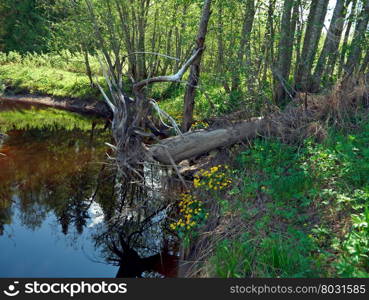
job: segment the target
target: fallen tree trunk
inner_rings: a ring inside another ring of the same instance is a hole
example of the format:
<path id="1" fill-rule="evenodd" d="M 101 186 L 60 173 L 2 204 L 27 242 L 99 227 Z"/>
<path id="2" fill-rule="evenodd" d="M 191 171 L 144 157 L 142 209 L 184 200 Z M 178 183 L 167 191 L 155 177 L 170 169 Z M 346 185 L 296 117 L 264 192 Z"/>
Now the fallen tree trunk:
<path id="1" fill-rule="evenodd" d="M 190 132 L 183 135 L 170 138 L 163 140 L 148 149 L 153 158 L 163 164 L 170 165 L 194 157 L 207 153 L 217 148 L 223 147 L 227 147 L 248 139 L 252 139 L 258 136 L 272 136 L 277 137 L 286 142 L 298 142 L 308 137 L 312 137 L 321 142 L 327 135 L 327 128 L 328 123 L 339 128 L 351 128 L 353 124 L 351 122 L 351 116 L 358 113 L 359 108 L 369 109 L 369 87 L 365 78 L 353 79 L 342 83 L 333 88 L 330 94 L 322 95 L 314 95 L 314 94 L 299 96 L 286 107 L 283 111 L 273 113 L 267 117 L 261 118 L 255 118 L 248 121 L 243 121 L 221 129 L 208 130 Z"/>
<path id="2" fill-rule="evenodd" d="M 150 147 L 150 153 L 156 160 L 163 164 L 169 165 L 174 162 L 177 163 L 183 160 L 200 155 L 220 147 L 226 147 L 237 143 L 243 140 L 255 138 L 257 135 L 265 133 L 268 129 L 269 119 L 263 118 L 256 118 L 250 121 L 244 121 L 225 128 L 206 131 L 206 130 L 191 132 L 178 136 L 166 139 Z"/>

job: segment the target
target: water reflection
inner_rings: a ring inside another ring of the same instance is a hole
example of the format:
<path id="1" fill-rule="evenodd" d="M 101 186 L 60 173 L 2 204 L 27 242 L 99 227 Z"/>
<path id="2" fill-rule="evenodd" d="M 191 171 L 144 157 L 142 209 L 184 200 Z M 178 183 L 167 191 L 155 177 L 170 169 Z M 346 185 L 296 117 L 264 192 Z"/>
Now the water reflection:
<path id="1" fill-rule="evenodd" d="M 158 191 L 161 186 L 160 171 L 146 166 L 144 170 L 149 183 L 145 186 L 135 185 L 118 177 L 113 166 L 107 163 L 105 142 L 109 140 L 110 134 L 90 121 L 89 130 L 63 128 L 59 126 L 46 129 L 32 128 L 25 130 L 14 129 L 7 131 L 8 137 L 0 148 L 0 152 L 6 156 L 0 156 L 0 271 L 0 277 L 32 276 L 39 277 L 119 277 L 176 276 L 177 259 L 174 238 L 163 231 L 168 204 Z M 0 125 L 4 123 L 0 112 Z"/>
<path id="2" fill-rule="evenodd" d="M 165 227 L 168 208 L 168 204 L 165 199 L 158 194 L 153 195 L 153 191 L 144 187 L 135 186 L 136 189 L 134 198 L 129 197 L 121 198 L 110 215 L 110 219 L 106 219 L 101 225 L 101 230 L 97 230 L 93 237 L 97 244 L 101 249 L 102 255 L 108 263 L 119 266 L 117 277 L 175 277 L 177 273 L 177 269 L 178 259 L 175 239 L 163 231 L 163 227 Z M 123 189 L 132 188 L 130 184 Z"/>

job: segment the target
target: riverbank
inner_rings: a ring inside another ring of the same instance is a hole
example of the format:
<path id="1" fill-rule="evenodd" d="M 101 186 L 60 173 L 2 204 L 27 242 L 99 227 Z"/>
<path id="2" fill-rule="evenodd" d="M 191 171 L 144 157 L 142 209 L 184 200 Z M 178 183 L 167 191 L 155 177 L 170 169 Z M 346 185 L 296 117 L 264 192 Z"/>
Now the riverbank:
<path id="1" fill-rule="evenodd" d="M 192 189 L 178 201 L 181 208 L 190 196 L 190 208 L 196 212 L 189 213 L 191 219 L 196 221 L 193 227 L 186 228 L 175 222 L 173 226 L 184 236 L 184 277 L 227 277 L 234 278 L 257 277 L 369 277 L 369 249 L 368 245 L 369 231 L 368 193 L 369 189 L 368 172 L 369 153 L 367 149 L 369 142 L 369 123 L 366 117 L 355 121 L 356 127 L 349 130 L 340 130 L 331 126 L 326 137 L 322 142 L 307 138 L 301 145 L 286 144 L 274 138 L 257 139 L 248 146 L 236 146 L 229 150 L 219 154 L 205 170 L 201 170 L 194 176 Z M 186 221 L 187 215 L 178 217 Z M 198 204 L 194 208 L 191 200 Z M 208 214 L 207 219 L 202 216 Z"/>
<path id="2" fill-rule="evenodd" d="M 83 56 L 79 53 L 72 53 L 65 51 L 60 54 L 34 54 L 20 55 L 18 52 L 0 53 L 0 85 L 3 84 L 4 92 L 10 94 L 26 94 L 47 95 L 51 97 L 63 98 L 103 100 L 98 88 L 92 86 L 88 76 L 86 74 L 86 70 L 83 61 Z M 105 82 L 99 71 L 99 64 L 93 59 L 92 77 L 105 87 Z"/>
<path id="3" fill-rule="evenodd" d="M 333 93 L 327 105 L 322 105 L 325 95 L 311 95 L 305 98 L 305 113 L 308 105 L 318 112 L 317 117 L 307 124 L 305 114 L 287 120 L 288 136 L 257 138 L 246 145 L 237 145 L 229 149 L 218 149 L 207 155 L 182 162 L 183 177 L 187 178 L 189 190 L 175 196 L 173 214 L 168 220 L 170 233 L 176 233 L 184 245 L 179 277 L 369 277 L 369 247 L 367 243 L 369 236 L 369 214 L 367 209 L 369 185 L 367 177 L 369 156 L 367 149 L 369 142 L 369 121 L 360 110 L 366 107 L 365 85 L 358 94 L 355 88 L 348 97 L 334 98 L 341 93 Z M 0 99 L 12 103 L 33 104 L 81 113 L 104 116 L 109 111 L 104 102 L 94 98 L 76 97 L 84 88 L 74 94 L 66 87 L 64 97 L 52 96 L 37 96 L 29 94 L 4 96 Z M 33 68 L 16 74 L 17 64 L 12 64 L 6 76 L 15 74 L 17 79 L 6 81 L 8 90 L 13 91 L 27 82 L 29 92 L 34 84 L 36 93 L 48 93 L 58 95 L 64 88 L 52 90 L 55 79 L 45 73 L 47 90 L 39 87 L 38 75 L 31 74 Z M 178 89 L 160 104 L 180 121 L 182 96 Z M 202 113 L 198 120 L 223 109 L 214 105 L 214 110 L 207 110 L 213 103 L 206 101 L 198 101 L 197 106 Z M 221 99 L 218 89 L 214 89 L 214 95 L 205 94 L 212 100 Z M 194 127 L 205 128 L 210 124 L 199 122 Z M 18 79 L 33 76 L 24 81 Z"/>
<path id="4" fill-rule="evenodd" d="M 29 105 L 35 105 L 43 107 L 49 107 L 88 115 L 92 115 L 105 118 L 110 118 L 110 112 L 108 106 L 103 102 L 98 100 L 78 99 L 68 99 L 56 98 L 48 96 L 42 96 L 27 94 L 23 95 L 17 95 L 9 96 L 5 95 L 0 97 L 0 101 L 12 103 L 19 103 Z"/>

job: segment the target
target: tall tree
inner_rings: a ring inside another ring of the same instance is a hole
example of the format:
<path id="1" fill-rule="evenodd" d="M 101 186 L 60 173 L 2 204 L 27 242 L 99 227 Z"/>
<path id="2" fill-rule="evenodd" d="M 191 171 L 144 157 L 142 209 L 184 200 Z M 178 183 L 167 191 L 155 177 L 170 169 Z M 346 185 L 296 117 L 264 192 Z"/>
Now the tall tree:
<path id="1" fill-rule="evenodd" d="M 191 66 L 186 93 L 184 99 L 184 114 L 182 127 L 183 131 L 188 131 L 192 125 L 193 119 L 193 113 L 195 102 L 196 89 L 199 82 L 200 76 L 200 69 L 202 56 L 204 51 L 206 35 L 208 29 L 208 25 L 211 13 L 211 8 L 212 0 L 205 0 L 203 8 L 196 41 L 197 46 L 197 50 L 200 50 L 200 53 L 192 64 Z"/>
<path id="2" fill-rule="evenodd" d="M 338 47 L 333 54 L 329 56 L 327 60 L 327 64 L 324 72 L 323 75 L 324 78 L 328 78 L 331 82 L 334 74 L 334 72 L 337 68 L 337 62 L 339 63 L 340 52 L 339 48 L 339 44 L 338 43 Z M 344 9 L 344 15 L 342 19 L 337 21 L 337 28 L 338 30 L 341 25 L 342 29 L 340 37 L 340 41 L 341 43 L 343 31 L 344 33 L 345 22 L 350 4 L 354 5 L 355 0 L 347 0 Z"/>
<path id="3" fill-rule="evenodd" d="M 251 34 L 253 27 L 256 10 L 255 7 L 255 0 L 246 0 L 245 2 L 243 23 L 240 43 L 238 51 L 237 60 L 237 65 L 242 67 L 243 66 L 249 67 L 251 51 L 250 50 L 250 40 Z M 235 91 L 239 89 L 240 79 L 240 74 L 241 68 L 236 68 L 232 73 L 232 91 Z M 245 59 L 246 56 L 246 61 Z"/>
<path id="4" fill-rule="evenodd" d="M 304 39 L 304 43 L 299 64 L 295 78 L 295 86 L 297 90 L 309 91 L 311 88 L 311 73 L 319 42 L 327 11 L 329 1 L 325 0 L 315 0 L 317 1 L 312 1 L 310 9 L 308 18 L 306 31 Z"/>
<path id="5" fill-rule="evenodd" d="M 278 48 L 278 61 L 273 71 L 275 78 L 275 102 L 280 105 L 285 99 L 290 89 L 288 85 L 288 81 L 289 77 L 292 59 L 294 38 L 296 26 L 296 21 L 298 17 L 298 13 L 299 1 L 289 0 L 285 0 L 284 3 L 282 19 L 281 23 L 279 47 Z"/>
<path id="6" fill-rule="evenodd" d="M 348 48 L 348 44 L 351 31 L 354 20 L 356 13 L 356 11 L 358 0 L 353 0 L 352 2 L 351 9 L 346 28 L 341 48 L 341 53 L 339 54 L 340 58 L 339 59 L 337 77 L 341 79 L 341 77 L 346 60 L 346 56 Z"/>
<path id="7" fill-rule="evenodd" d="M 334 68 L 334 64 L 333 57 L 337 57 L 337 52 L 340 43 L 344 25 L 344 18 L 346 14 L 346 9 L 345 4 L 346 0 L 337 0 L 336 4 L 331 21 L 327 34 L 324 45 L 315 69 L 313 77 L 314 81 L 314 85 L 313 90 L 318 91 L 320 87 L 321 77 L 322 79 L 323 72 L 331 67 Z M 329 58 L 331 57 L 330 64 L 326 64 Z"/>
<path id="8" fill-rule="evenodd" d="M 355 70 L 359 68 L 360 63 L 362 55 L 362 51 L 365 38 L 365 34 L 366 34 L 369 21 L 369 0 L 363 0 L 363 6 L 356 25 L 355 30 L 354 36 L 351 45 L 351 47 L 345 68 L 346 75 L 351 75 Z"/>

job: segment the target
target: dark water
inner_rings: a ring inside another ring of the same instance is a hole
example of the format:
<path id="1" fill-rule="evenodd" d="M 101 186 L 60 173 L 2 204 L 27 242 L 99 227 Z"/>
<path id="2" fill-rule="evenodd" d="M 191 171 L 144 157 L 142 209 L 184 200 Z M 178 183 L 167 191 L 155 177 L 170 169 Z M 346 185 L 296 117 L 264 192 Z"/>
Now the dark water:
<path id="1" fill-rule="evenodd" d="M 61 113 L 51 110 L 2 106 L 0 102 L 0 133 L 6 131 L 8 136 L 0 147 L 0 277 L 103 277 L 176 276 L 176 266 L 177 258 L 170 242 L 163 232 L 163 221 L 165 217 L 165 209 L 149 209 L 138 216 L 133 209 L 136 203 L 132 194 L 137 188 L 123 186 L 131 200 L 127 202 L 126 197 L 117 197 L 117 181 L 115 168 L 107 158 L 108 149 L 104 142 L 110 142 L 108 132 L 94 120 L 86 119 L 67 113 Z M 142 196 L 146 199 L 152 192 L 141 191 Z M 49 118 L 55 118 L 55 124 L 51 123 Z M 45 117 L 36 120 L 35 115 Z M 25 120 L 32 119 L 28 124 Z M 143 216 L 151 215 L 149 219 Z"/>

